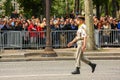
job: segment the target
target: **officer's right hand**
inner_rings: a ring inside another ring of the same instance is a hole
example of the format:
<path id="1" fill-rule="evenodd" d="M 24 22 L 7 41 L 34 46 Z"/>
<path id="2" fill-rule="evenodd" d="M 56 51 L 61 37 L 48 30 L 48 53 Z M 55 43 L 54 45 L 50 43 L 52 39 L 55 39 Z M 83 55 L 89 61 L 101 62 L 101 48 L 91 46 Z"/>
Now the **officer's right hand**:
<path id="1" fill-rule="evenodd" d="M 71 42 L 70 42 L 66 45 L 69 47 L 70 47 L 74 44 Z"/>

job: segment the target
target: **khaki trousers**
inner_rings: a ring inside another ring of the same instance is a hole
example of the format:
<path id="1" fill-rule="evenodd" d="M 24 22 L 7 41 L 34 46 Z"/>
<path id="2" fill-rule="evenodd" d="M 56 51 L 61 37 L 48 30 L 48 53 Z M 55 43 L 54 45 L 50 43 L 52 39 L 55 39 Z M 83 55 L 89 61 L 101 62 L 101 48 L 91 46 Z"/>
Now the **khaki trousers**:
<path id="1" fill-rule="evenodd" d="M 76 66 L 75 64 L 76 67 L 81 67 L 81 61 L 82 61 L 87 64 L 91 63 L 90 62 L 89 59 L 87 59 L 84 55 L 82 51 L 81 53 L 81 50 L 82 44 L 77 44 L 77 50 L 75 56 L 75 60 L 76 58 L 75 62 Z"/>

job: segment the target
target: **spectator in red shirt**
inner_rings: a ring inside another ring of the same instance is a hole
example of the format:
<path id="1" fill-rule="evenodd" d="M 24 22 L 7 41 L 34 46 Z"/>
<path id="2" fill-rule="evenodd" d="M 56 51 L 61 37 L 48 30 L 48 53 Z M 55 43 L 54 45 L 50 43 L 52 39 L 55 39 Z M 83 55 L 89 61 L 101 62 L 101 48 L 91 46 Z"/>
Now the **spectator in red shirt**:
<path id="1" fill-rule="evenodd" d="M 39 24 L 41 23 L 38 23 L 37 27 L 38 35 L 37 41 L 38 40 L 37 42 L 40 44 L 41 44 L 41 46 L 45 45 L 45 35 L 44 28 L 45 24 L 43 23 Z"/>
<path id="2" fill-rule="evenodd" d="M 36 30 L 37 30 L 34 25 L 32 21 L 33 20 L 28 20 L 29 24 L 28 29 L 30 38 L 30 42 L 31 44 L 35 44 L 36 43 L 36 39 L 37 35 Z"/>

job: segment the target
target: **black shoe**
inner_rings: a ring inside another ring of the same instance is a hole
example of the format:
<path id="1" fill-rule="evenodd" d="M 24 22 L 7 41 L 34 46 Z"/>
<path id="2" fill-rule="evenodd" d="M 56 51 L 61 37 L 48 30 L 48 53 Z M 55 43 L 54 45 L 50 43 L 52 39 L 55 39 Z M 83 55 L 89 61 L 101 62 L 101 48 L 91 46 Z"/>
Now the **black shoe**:
<path id="1" fill-rule="evenodd" d="M 80 71 L 73 71 L 72 74 L 80 74 Z"/>
<path id="2" fill-rule="evenodd" d="M 97 64 L 92 64 L 91 68 L 92 66 L 92 73 L 95 71 L 96 65 Z"/>
<path id="3" fill-rule="evenodd" d="M 72 74 L 80 74 L 80 71 L 78 67 L 77 67 L 75 71 L 72 72 Z"/>
<path id="4" fill-rule="evenodd" d="M 92 74 L 95 70 L 96 66 L 96 64 L 91 63 L 88 65 L 90 65 L 92 69 Z"/>

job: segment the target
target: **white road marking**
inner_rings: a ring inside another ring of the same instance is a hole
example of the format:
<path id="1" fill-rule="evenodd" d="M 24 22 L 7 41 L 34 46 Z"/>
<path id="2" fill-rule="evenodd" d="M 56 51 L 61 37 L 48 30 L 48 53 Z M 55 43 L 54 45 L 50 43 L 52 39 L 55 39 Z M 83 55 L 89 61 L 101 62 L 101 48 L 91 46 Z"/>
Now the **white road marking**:
<path id="1" fill-rule="evenodd" d="M 26 77 L 47 77 L 60 76 L 68 76 L 73 74 L 37 74 L 35 75 L 12 75 L 4 76 L 0 76 L 0 78 L 20 78 L 23 77 L 21 78 Z"/>

